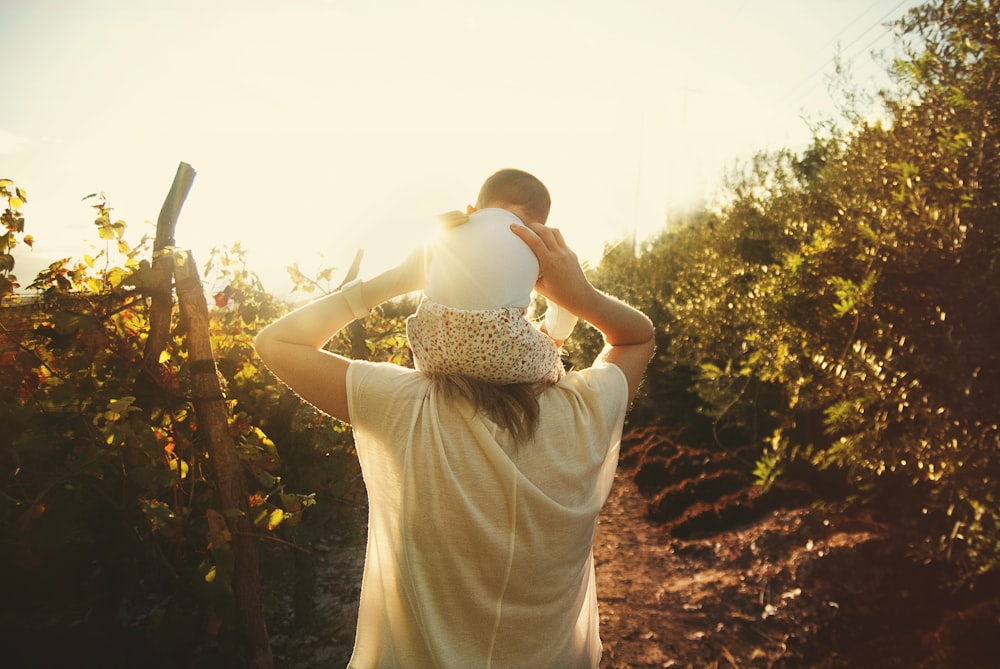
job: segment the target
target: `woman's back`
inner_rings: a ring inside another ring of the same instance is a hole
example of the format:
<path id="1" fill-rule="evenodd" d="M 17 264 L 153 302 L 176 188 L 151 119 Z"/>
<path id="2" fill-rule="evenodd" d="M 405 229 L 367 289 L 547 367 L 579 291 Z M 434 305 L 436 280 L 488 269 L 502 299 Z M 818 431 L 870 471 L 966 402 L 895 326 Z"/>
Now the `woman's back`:
<path id="1" fill-rule="evenodd" d="M 442 400 L 421 374 L 389 366 L 353 363 L 349 373 L 356 438 L 370 498 L 369 546 L 355 654 L 351 666 L 538 667 L 596 666 L 600 651 L 591 547 L 597 516 L 610 488 L 617 460 L 617 443 L 626 402 L 626 383 L 621 371 L 610 365 L 572 374 L 539 397 L 543 421 L 533 441 L 516 447 L 496 425 L 467 406 Z"/>

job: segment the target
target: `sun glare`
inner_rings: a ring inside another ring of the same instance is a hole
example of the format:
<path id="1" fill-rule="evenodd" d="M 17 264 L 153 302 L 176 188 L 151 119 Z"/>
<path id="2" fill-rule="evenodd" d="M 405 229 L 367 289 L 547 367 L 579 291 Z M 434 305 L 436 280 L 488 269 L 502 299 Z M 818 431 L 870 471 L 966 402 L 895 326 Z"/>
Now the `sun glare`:
<path id="1" fill-rule="evenodd" d="M 199 172 L 178 226 L 177 241 L 205 259 L 210 249 L 240 241 L 249 253 L 248 262 L 278 294 L 289 287 L 285 266 L 330 264 L 346 269 L 358 248 L 365 249 L 365 273 L 387 268 L 434 232 L 437 214 L 472 202 L 484 177 L 501 167 L 519 167 L 540 176 L 553 193 L 551 224 L 561 228 L 582 259 L 597 260 L 604 245 L 632 235 L 644 238 L 663 229 L 671 212 L 699 203 L 734 159 L 774 145 L 793 146 L 808 138 L 794 92 L 812 87 L 823 68 L 796 62 L 789 54 L 805 54 L 826 62 L 852 16 L 860 29 L 873 24 L 869 4 L 855 0 L 835 31 L 824 3 L 786 3 L 756 10 L 742 0 L 713 3 L 648 3 L 552 8 L 516 2 L 502 6 L 435 1 L 427 11 L 399 1 L 381 5 L 305 1 L 292 10 L 251 2 L 238 13 L 203 3 L 151 8 L 114 0 L 91 12 L 16 11 L 6 48 L 18 55 L 19 75 L 42 92 L 42 96 L 14 96 L 4 108 L 8 119 L 0 129 L 0 157 L 29 196 L 26 212 L 36 243 L 30 262 L 40 264 L 74 253 L 94 236 L 81 196 L 102 190 L 131 227 L 154 221 L 178 162 L 188 162 Z"/>

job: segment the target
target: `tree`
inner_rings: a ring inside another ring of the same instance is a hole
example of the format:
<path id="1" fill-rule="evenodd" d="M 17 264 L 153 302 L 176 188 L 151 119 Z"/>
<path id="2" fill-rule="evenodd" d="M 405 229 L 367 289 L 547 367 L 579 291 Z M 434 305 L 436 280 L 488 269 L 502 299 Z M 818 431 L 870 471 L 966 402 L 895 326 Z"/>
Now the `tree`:
<path id="1" fill-rule="evenodd" d="M 998 496 L 995 455 L 1000 439 L 994 415 L 1000 396 L 998 357 L 992 342 L 998 323 L 998 143 L 997 126 L 1000 4 L 956 0 L 917 7 L 898 24 L 908 44 L 906 56 L 893 65 L 897 89 L 882 91 L 888 122 L 858 122 L 847 132 L 814 144 L 813 152 L 823 157 L 784 207 L 772 193 L 761 210 L 774 229 L 791 233 L 769 280 L 754 282 L 753 293 L 767 296 L 743 340 L 749 350 L 741 373 L 782 384 L 781 422 L 771 438 L 773 461 L 808 460 L 818 466 L 845 469 L 859 490 L 900 490 L 888 484 L 897 480 L 910 489 L 912 504 L 901 510 L 926 538 L 919 547 L 925 555 L 950 558 L 969 574 L 995 567 L 1000 525 L 995 502 Z M 727 212 L 727 227 L 748 203 L 745 186 Z M 776 165 L 768 173 L 748 176 L 748 186 L 758 188 L 780 175 Z"/>

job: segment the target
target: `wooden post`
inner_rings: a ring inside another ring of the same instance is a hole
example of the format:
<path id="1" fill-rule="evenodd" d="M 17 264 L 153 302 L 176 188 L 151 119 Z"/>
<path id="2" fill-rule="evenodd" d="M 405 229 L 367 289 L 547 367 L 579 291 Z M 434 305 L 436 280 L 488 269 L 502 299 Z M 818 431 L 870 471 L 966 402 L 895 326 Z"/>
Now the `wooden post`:
<path id="1" fill-rule="evenodd" d="M 192 393 L 190 399 L 197 415 L 199 433 L 204 436 L 221 506 L 232 538 L 231 546 L 235 557 L 232 586 L 249 666 L 255 669 L 273 669 L 273 660 L 264 618 L 263 598 L 259 581 L 259 558 L 249 518 L 247 485 L 228 428 L 228 413 L 215 365 L 208 324 L 208 310 L 195 263 L 187 252 L 175 253 L 175 230 L 180 211 L 192 185 L 196 173 L 191 165 L 181 162 L 160 212 L 153 249 L 152 268 L 156 277 L 155 284 L 147 289 L 150 296 L 150 326 L 144 350 L 143 369 L 148 381 L 160 384 L 159 359 L 169 336 L 175 283 L 181 318 L 187 331 Z"/>
<path id="2" fill-rule="evenodd" d="M 208 308 L 196 265 L 190 253 L 174 252 L 174 274 L 181 319 L 187 334 L 192 393 L 191 400 L 196 412 L 199 433 L 204 436 L 220 504 L 232 537 L 231 545 L 235 558 L 232 584 L 249 666 L 255 669 L 273 669 L 273 660 L 265 621 L 262 592 L 259 580 L 259 558 L 253 528 L 249 518 L 248 489 L 228 426 L 228 411 L 219 378 L 210 341 Z"/>
<path id="3" fill-rule="evenodd" d="M 193 183 L 196 173 L 190 164 L 180 162 L 174 180 L 162 206 L 157 223 L 156 232 L 153 248 L 152 269 L 156 278 L 154 286 L 146 289 L 150 296 L 149 329 L 143 355 L 143 370 L 155 384 L 159 384 L 161 380 L 159 372 L 159 358 L 165 347 L 168 338 L 173 304 L 172 285 L 172 260 L 171 251 L 174 244 L 175 230 L 180 211 Z"/>

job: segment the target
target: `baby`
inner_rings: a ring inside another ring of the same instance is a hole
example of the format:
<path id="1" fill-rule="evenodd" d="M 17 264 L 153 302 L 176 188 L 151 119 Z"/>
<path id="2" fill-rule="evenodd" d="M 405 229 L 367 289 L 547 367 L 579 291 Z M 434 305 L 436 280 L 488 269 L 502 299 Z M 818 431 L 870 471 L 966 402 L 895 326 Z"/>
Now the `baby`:
<path id="1" fill-rule="evenodd" d="M 504 169 L 487 178 L 473 207 L 468 207 L 466 214 L 456 211 L 441 216 L 445 227 L 440 239 L 430 247 L 424 299 L 407 322 L 407 333 L 418 370 L 430 373 L 459 374 L 498 384 L 528 383 L 559 380 L 564 372 L 558 348 L 574 328 L 577 318 L 551 301 L 540 329 L 527 320 L 525 315 L 539 271 L 537 259 L 527 245 L 511 232 L 510 226 L 529 222 L 546 223 L 551 203 L 547 188 L 535 177 L 520 170 Z"/>

